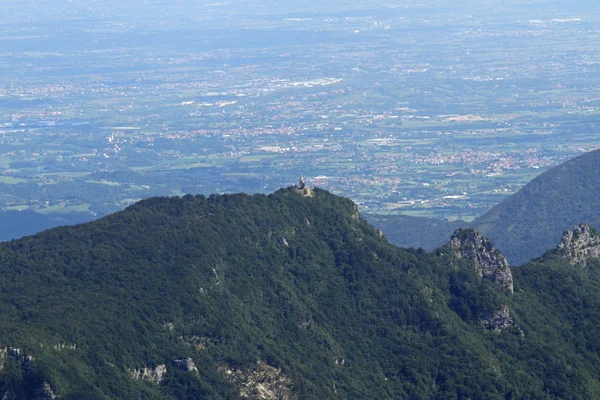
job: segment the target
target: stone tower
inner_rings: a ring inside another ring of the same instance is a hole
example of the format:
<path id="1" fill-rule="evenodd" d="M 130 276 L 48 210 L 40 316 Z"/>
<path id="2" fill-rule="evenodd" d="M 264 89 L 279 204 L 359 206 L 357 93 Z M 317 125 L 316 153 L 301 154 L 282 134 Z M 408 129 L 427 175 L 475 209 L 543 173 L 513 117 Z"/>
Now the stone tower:
<path id="1" fill-rule="evenodd" d="M 302 173 L 301 175 L 300 173 L 300 180 L 299 178 L 298 188 L 302 190 L 303 189 L 306 187 L 303 177 Z"/>
<path id="2" fill-rule="evenodd" d="M 297 184 L 293 186 L 293 190 L 298 193 L 304 196 L 305 197 L 313 197 L 314 194 L 312 190 L 307 186 L 305 182 L 302 174 L 300 174 L 300 178 L 298 183 Z"/>

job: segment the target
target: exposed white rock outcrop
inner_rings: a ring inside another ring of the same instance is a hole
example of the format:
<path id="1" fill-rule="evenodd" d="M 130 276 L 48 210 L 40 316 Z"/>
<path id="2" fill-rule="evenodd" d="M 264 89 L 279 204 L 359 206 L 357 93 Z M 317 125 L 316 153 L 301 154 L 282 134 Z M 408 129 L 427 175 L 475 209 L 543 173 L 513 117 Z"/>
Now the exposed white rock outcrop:
<path id="1" fill-rule="evenodd" d="M 57 351 L 64 350 L 75 350 L 77 349 L 77 345 L 74 343 L 60 343 L 53 346 L 51 347 L 55 350 L 59 350 Z"/>
<path id="2" fill-rule="evenodd" d="M 183 359 L 178 359 L 174 360 L 174 363 L 176 367 L 180 370 L 187 372 L 198 372 L 198 370 L 194 362 L 191 358 L 185 358 Z"/>
<path id="3" fill-rule="evenodd" d="M 482 321 L 482 323 L 486 329 L 491 331 L 498 332 L 504 332 L 516 326 L 513 318 L 510 314 L 510 312 L 507 306 L 503 305 L 499 310 L 493 313 L 488 317 Z"/>
<path id="4" fill-rule="evenodd" d="M 12 348 L 9 347 L 0 349 L 0 372 L 4 367 L 7 357 L 11 357 L 19 363 L 20 363 L 22 369 L 26 369 L 30 368 L 31 364 L 35 358 L 32 356 L 22 352 L 19 348 Z"/>
<path id="5" fill-rule="evenodd" d="M 450 246 L 454 254 L 458 258 L 465 259 L 473 263 L 479 276 L 497 284 L 511 293 L 513 293 L 513 277 L 509 266 L 507 260 L 501 252 L 493 246 L 492 242 L 473 229 L 469 229 L 461 228 L 456 231 L 452 237 L 450 242 Z"/>
<path id="6" fill-rule="evenodd" d="M 48 382 L 44 382 L 38 390 L 36 390 L 36 395 L 35 399 L 37 400 L 56 399 L 57 397 L 54 393 L 53 389 L 52 388 Z"/>
<path id="7" fill-rule="evenodd" d="M 0 371 L 3 371 L 7 358 L 14 359 L 10 362 L 15 366 L 19 367 L 22 374 L 28 373 L 26 372 L 32 368 L 35 357 L 26 353 L 18 348 L 5 347 L 0 349 Z M 33 396 L 27 397 L 33 400 L 39 400 L 54 399 L 58 397 L 54 395 L 53 390 L 48 382 L 44 382 L 39 387 L 34 386 L 30 387 L 32 395 Z M 15 399 L 15 393 L 11 391 L 7 391 L 2 394 L 2 400 L 7 399 Z"/>
<path id="8" fill-rule="evenodd" d="M 588 260 L 594 258 L 600 258 L 600 236 L 595 232 L 593 228 L 586 224 L 581 224 L 564 232 L 562 238 L 554 252 L 565 258 L 571 263 L 575 265 L 586 266 Z"/>
<path id="9" fill-rule="evenodd" d="M 4 366 L 6 358 L 7 353 L 7 349 L 3 348 L 1 349 L 0 350 L 0 370 L 1 372 L 4 368 Z"/>
<path id="10" fill-rule="evenodd" d="M 174 323 L 170 322 L 167 322 L 163 324 L 163 327 L 169 331 L 174 331 L 175 327 Z"/>
<path id="11" fill-rule="evenodd" d="M 292 391 L 292 383 L 290 379 L 283 374 L 281 370 L 259 361 L 256 365 L 250 367 L 243 370 L 234 370 L 227 367 L 219 368 L 225 374 L 231 382 L 237 385 L 240 389 L 240 398 L 253 398 L 263 400 L 292 400 L 297 398 Z"/>
<path id="12" fill-rule="evenodd" d="M 141 369 L 134 369 L 131 373 L 132 379 L 137 380 L 143 380 L 154 383 L 159 384 L 163 381 L 167 371 L 166 365 L 162 364 L 164 365 L 159 365 L 154 368 L 145 367 Z"/>

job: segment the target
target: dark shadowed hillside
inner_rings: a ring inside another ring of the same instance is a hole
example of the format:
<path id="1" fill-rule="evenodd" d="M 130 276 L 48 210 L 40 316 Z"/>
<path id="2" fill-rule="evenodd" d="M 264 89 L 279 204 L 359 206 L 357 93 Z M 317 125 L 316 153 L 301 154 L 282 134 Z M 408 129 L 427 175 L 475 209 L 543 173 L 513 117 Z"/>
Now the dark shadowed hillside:
<path id="1" fill-rule="evenodd" d="M 388 215 L 366 214 L 365 217 L 370 224 L 382 230 L 391 243 L 404 248 L 421 248 L 430 251 L 448 242 L 449 238 L 455 230 L 468 225 L 468 223 L 463 221 L 450 221 L 443 219 L 410 216 L 406 215 Z"/>
<path id="2" fill-rule="evenodd" d="M 564 230 L 580 223 L 587 223 L 597 227 L 600 226 L 600 149 L 582 155 L 549 170 L 533 180 L 516 193 L 474 221 L 472 226 L 491 239 L 506 256 L 512 265 L 518 265 L 540 255 L 560 240 L 561 234 Z"/>
<path id="3" fill-rule="evenodd" d="M 600 349 L 597 344 L 600 315 L 600 266 L 592 256 L 583 267 L 560 256 L 522 268 L 514 277 L 503 255 L 474 230 L 460 229 L 449 244 L 430 254 L 420 250 L 402 250 L 390 244 L 360 217 L 353 202 L 321 190 L 287 188 L 268 196 L 232 195 L 150 199 L 92 223 L 54 229 L 23 239 L 0 244 L 0 396 L 21 399 L 141 399 L 349 399 L 517 399 L 600 398 Z"/>

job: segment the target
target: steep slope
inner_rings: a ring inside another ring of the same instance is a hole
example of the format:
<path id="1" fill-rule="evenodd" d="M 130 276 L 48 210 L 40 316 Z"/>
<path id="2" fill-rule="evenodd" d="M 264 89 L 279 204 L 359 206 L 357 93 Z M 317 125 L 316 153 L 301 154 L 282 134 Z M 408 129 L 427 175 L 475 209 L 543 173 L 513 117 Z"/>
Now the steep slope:
<path id="1" fill-rule="evenodd" d="M 599 361 L 600 347 L 597 340 L 600 334 L 600 316 L 598 312 L 600 308 L 600 261 L 596 258 L 587 258 L 585 267 L 567 262 L 561 257 L 535 261 L 513 270 L 515 285 L 515 293 L 512 304 L 515 314 L 519 315 L 519 325 L 527 339 L 514 346 L 506 346 L 506 355 L 518 358 L 533 357 L 529 365 L 532 372 L 544 369 L 546 374 L 554 375 L 554 381 L 545 381 L 543 390 L 554 398 L 571 399 L 600 398 L 600 381 L 589 372 L 595 369 Z M 565 387 L 565 382 L 569 385 L 577 381 L 585 384 L 592 391 L 585 394 L 577 390 L 573 392 Z M 582 371 L 588 371 L 583 375 L 575 376 Z M 531 343 L 538 344 L 532 348 Z"/>
<path id="2" fill-rule="evenodd" d="M 581 224 L 565 231 L 560 242 L 555 249 L 550 250 L 539 258 L 534 260 L 536 262 L 570 264 L 575 266 L 586 267 L 588 262 L 593 261 L 600 258 L 600 237 L 594 228 L 586 224 Z"/>
<path id="3" fill-rule="evenodd" d="M 512 274 L 507 261 L 503 254 L 495 248 L 491 241 L 486 238 L 482 237 L 480 233 L 472 229 L 467 229 L 461 228 L 456 231 L 452 237 L 449 245 L 457 257 L 466 259 L 473 264 L 479 277 L 487 279 L 497 284 L 505 290 L 513 294 L 513 281 Z"/>
<path id="4" fill-rule="evenodd" d="M 422 281 L 415 271 L 435 263 L 428 254 L 402 251 L 389 244 L 358 216 L 354 203 L 316 189 L 309 198 L 293 190 L 282 190 L 270 196 L 231 195 L 148 200 L 106 218 L 84 225 L 60 228 L 0 246 L 0 339 L 7 348 L 1 390 L 29 398 L 48 385 L 55 394 L 75 398 L 91 392 L 100 398 L 230 398 L 267 389 L 304 398 L 416 398 L 431 393 L 455 393 L 457 374 L 471 376 L 490 369 L 491 359 L 456 352 L 471 345 L 460 333 L 451 331 L 438 313 L 458 324 L 461 318 L 444 310 L 446 301 L 432 283 Z M 487 389 L 477 383 L 464 390 L 473 394 Z M 189 357 L 196 368 L 184 367 Z M 449 354 L 440 359 L 439 350 Z"/>
<path id="5" fill-rule="evenodd" d="M 596 332 L 592 321 L 600 320 L 600 307 L 595 307 L 597 266 L 592 259 L 585 267 L 537 263 L 514 275 L 514 295 L 497 273 L 512 274 L 493 245 L 471 230 L 457 233 L 458 240 L 429 254 L 419 250 L 402 250 L 391 245 L 359 216 L 354 203 L 321 190 L 298 191 L 291 187 L 269 195 L 186 196 L 182 198 L 157 198 L 143 201 L 119 213 L 88 224 L 59 228 L 0 245 L 0 352 L 0 395 L 9 398 L 116 399 L 335 398 L 443 399 L 454 398 L 559 398 L 567 392 L 573 398 L 599 398 L 600 349 L 590 340 Z M 574 275 L 578 280 L 565 289 L 564 296 L 546 305 L 546 296 L 553 295 L 550 281 Z M 577 287 L 585 288 L 579 304 L 567 304 Z M 573 316 L 585 313 L 591 322 L 576 325 Z M 556 315 L 551 307 L 565 309 Z"/>
<path id="6" fill-rule="evenodd" d="M 540 255 L 558 242 L 562 231 L 580 223 L 586 223 L 596 227 L 600 224 L 600 149 L 582 155 L 549 170 L 533 180 L 516 193 L 474 221 L 471 226 L 490 238 L 507 257 L 511 265 L 518 265 Z"/>

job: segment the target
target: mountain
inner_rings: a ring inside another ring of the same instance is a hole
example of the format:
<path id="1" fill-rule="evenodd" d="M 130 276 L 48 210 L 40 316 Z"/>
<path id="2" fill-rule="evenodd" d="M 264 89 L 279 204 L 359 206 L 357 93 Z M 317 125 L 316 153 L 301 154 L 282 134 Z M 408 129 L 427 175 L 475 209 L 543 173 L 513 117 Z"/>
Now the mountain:
<path id="1" fill-rule="evenodd" d="M 93 218 L 91 214 L 81 213 L 74 213 L 58 215 L 46 215 L 30 210 L 12 211 L 0 212 L 0 241 L 6 241 L 37 233 L 54 227 L 91 221 Z"/>
<path id="2" fill-rule="evenodd" d="M 0 394 L 6 399 L 176 399 L 325 399 L 362 398 L 393 399 L 515 399 L 600 398 L 600 284 L 600 264 L 592 252 L 583 252 L 585 265 L 562 256 L 548 257 L 513 270 L 491 242 L 472 229 L 457 230 L 450 242 L 432 253 L 396 248 L 362 218 L 353 202 L 321 190 L 286 188 L 269 195 L 220 195 L 149 199 L 94 222 L 51 230 L 0 245 Z"/>
<path id="3" fill-rule="evenodd" d="M 447 243 L 451 235 L 459 228 L 467 227 L 468 223 L 460 220 L 456 221 L 450 221 L 443 219 L 410 216 L 406 215 L 391 215 L 365 214 L 364 216 L 369 223 L 383 231 L 388 239 L 394 244 L 399 247 L 408 248 L 422 248 L 428 251 L 431 251 Z"/>
<path id="4" fill-rule="evenodd" d="M 534 179 L 514 194 L 475 220 L 471 226 L 493 241 L 506 256 L 512 265 L 517 265 L 539 256 L 559 241 L 564 230 L 581 223 L 586 223 L 600 228 L 600 163 L 600 149 L 577 157 L 547 171 Z"/>

